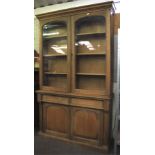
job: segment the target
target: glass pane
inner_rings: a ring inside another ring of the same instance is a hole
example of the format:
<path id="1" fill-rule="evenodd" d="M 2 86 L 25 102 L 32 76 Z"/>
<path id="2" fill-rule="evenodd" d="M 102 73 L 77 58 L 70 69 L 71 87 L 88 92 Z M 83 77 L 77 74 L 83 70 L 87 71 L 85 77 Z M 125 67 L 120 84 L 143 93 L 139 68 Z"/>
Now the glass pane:
<path id="1" fill-rule="evenodd" d="M 77 60 L 77 64 L 78 64 L 76 69 L 78 73 L 90 73 L 94 74 L 93 73 L 95 74 L 99 73 L 97 74 L 105 74 L 105 56 L 99 56 L 101 55 L 97 56 L 99 55 L 95 56 L 97 55 L 93 56 L 83 56 L 77 57 L 76 62 Z"/>
<path id="2" fill-rule="evenodd" d="M 43 81 L 45 86 L 49 86 L 57 88 L 66 89 L 67 89 L 67 26 L 65 22 L 50 22 L 52 23 L 45 24 L 43 27 L 43 69 L 44 77 Z"/>
<path id="3" fill-rule="evenodd" d="M 60 22 L 56 23 L 49 23 L 43 26 L 43 53 L 46 54 L 66 54 L 67 50 L 67 27 L 65 23 L 63 22 Z"/>
<path id="4" fill-rule="evenodd" d="M 76 73 L 76 89 L 94 90 L 98 90 L 102 91 L 105 89 L 106 71 L 106 32 L 105 21 L 105 17 L 101 16 L 88 16 L 83 18 L 82 18 L 77 21 L 75 27 L 75 44 L 76 64 L 76 69 L 75 67 Z"/>
<path id="5" fill-rule="evenodd" d="M 103 77 L 97 76 L 99 77 L 91 76 L 78 76 L 77 79 L 77 89 L 92 90 L 97 90 L 104 91 L 105 87 L 105 78 Z"/>
<path id="6" fill-rule="evenodd" d="M 44 53 L 45 55 L 52 54 L 61 54 L 59 55 L 64 54 L 68 53 L 67 52 L 67 39 L 65 38 L 53 38 L 55 39 L 51 39 L 44 41 L 44 45 L 43 50 L 44 48 Z"/>
<path id="7" fill-rule="evenodd" d="M 78 19 L 76 26 L 77 34 L 80 33 L 86 33 L 99 32 L 97 33 L 105 32 L 105 17 L 103 16 L 88 16 L 83 18 L 82 17 L 79 21 Z"/>
<path id="8" fill-rule="evenodd" d="M 66 28 L 66 23 L 64 22 L 50 22 L 52 23 L 45 24 L 43 27 L 43 37 L 46 38 L 50 38 L 60 36 L 67 35 Z"/>
<path id="9" fill-rule="evenodd" d="M 67 68 L 66 57 L 53 57 L 49 58 L 44 58 L 44 72 L 58 73 L 58 74 L 62 73 L 66 73 L 67 72 Z"/>
<path id="10" fill-rule="evenodd" d="M 44 85 L 46 86 L 50 86 L 64 90 L 68 89 L 67 88 L 67 77 L 63 75 L 62 76 L 60 75 L 52 75 L 48 74 L 50 75 L 47 74 L 44 79 Z"/>
<path id="11" fill-rule="evenodd" d="M 105 39 L 104 34 L 93 34 L 91 35 L 85 35 L 77 36 L 76 39 L 76 49 L 77 53 L 105 53 L 105 47 L 106 43 Z"/>
<path id="12" fill-rule="evenodd" d="M 105 36 L 105 18 L 103 16 L 95 17 L 97 16 L 92 16 L 90 17 L 86 17 L 81 19 L 76 22 L 76 42 L 75 44 L 76 48 L 76 53 L 89 53 L 87 52 L 94 53 L 105 53 L 105 47 L 106 43 Z"/>

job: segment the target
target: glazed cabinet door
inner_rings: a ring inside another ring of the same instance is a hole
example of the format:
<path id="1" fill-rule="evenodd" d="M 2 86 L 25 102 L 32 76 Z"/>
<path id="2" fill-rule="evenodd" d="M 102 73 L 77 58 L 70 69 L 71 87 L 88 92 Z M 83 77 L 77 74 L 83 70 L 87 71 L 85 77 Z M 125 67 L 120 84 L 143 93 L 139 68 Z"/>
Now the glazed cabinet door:
<path id="1" fill-rule="evenodd" d="M 98 12 L 92 12 L 84 13 L 76 15 L 71 17 L 73 27 L 72 28 L 73 37 L 72 48 L 73 54 L 72 61 L 73 59 L 72 78 L 73 79 L 72 86 L 72 91 L 76 93 L 80 93 L 98 95 L 105 94 L 107 87 L 108 87 L 107 82 L 107 77 L 109 64 L 107 62 L 107 58 L 109 50 L 107 45 L 111 42 L 107 42 L 107 37 L 109 37 L 107 26 L 108 20 L 107 22 L 107 17 L 106 12 L 102 11 Z"/>
<path id="2" fill-rule="evenodd" d="M 70 53 L 69 34 L 69 20 L 68 16 L 63 18 L 51 19 L 42 23 L 42 39 L 41 37 L 42 45 L 42 52 L 41 59 L 42 64 L 41 69 L 41 85 L 43 89 L 51 90 L 56 91 L 65 92 L 69 91 L 69 85 L 70 79 L 69 81 L 70 71 L 70 66 L 69 62 L 70 57 Z"/>

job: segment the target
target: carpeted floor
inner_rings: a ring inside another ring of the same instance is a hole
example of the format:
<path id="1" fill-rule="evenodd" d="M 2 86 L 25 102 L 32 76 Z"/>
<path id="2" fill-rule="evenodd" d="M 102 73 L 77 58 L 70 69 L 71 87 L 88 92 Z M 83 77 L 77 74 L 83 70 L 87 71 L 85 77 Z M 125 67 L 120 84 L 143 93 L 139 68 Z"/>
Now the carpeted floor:
<path id="1" fill-rule="evenodd" d="M 45 137 L 40 136 L 36 133 L 35 132 L 34 139 L 34 155 L 109 155 L 113 155 L 113 151 L 107 154 L 107 153 L 104 154 L 102 151 L 98 150 L 97 150 L 83 146 L 75 144 L 63 142 L 63 141 L 53 139 Z"/>

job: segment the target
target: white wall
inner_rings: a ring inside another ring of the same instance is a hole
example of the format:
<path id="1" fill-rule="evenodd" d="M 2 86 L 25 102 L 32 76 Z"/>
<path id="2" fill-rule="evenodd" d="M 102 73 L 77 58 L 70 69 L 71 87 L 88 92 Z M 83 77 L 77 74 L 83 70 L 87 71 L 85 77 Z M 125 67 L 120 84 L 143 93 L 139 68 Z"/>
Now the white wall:
<path id="1" fill-rule="evenodd" d="M 39 47 L 38 44 L 39 46 L 38 33 L 39 31 L 38 26 L 39 22 L 37 18 L 34 16 L 34 48 L 38 53 L 39 51 Z"/>

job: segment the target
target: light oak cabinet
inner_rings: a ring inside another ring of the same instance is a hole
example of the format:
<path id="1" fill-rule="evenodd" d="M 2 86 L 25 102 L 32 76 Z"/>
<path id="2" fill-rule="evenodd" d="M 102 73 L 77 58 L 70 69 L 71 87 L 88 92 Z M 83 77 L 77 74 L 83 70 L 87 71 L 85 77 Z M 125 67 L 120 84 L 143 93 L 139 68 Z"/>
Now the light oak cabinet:
<path id="1" fill-rule="evenodd" d="M 111 112 L 112 88 L 112 55 L 113 33 L 113 13 L 112 2 L 107 2 L 94 5 L 79 7 L 71 9 L 48 13 L 36 16 L 40 22 L 40 69 L 40 90 L 37 91 L 40 110 L 40 134 L 49 136 L 60 139 L 77 143 L 91 146 L 99 149 L 108 150 L 110 141 Z"/>

